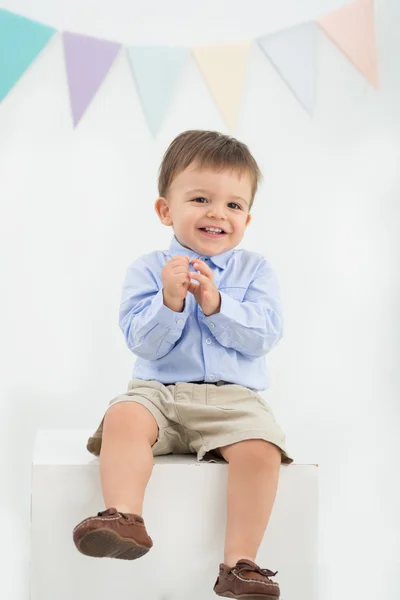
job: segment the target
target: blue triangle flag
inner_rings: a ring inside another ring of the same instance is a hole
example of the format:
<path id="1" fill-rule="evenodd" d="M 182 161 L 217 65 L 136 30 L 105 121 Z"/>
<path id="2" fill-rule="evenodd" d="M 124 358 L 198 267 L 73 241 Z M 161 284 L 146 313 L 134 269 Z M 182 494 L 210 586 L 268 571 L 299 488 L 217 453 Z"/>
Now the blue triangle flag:
<path id="1" fill-rule="evenodd" d="M 134 76 L 145 116 L 152 134 L 156 135 L 163 121 L 170 103 L 176 85 L 184 65 L 189 55 L 189 49 L 184 47 L 136 46 L 128 48 L 128 53 Z"/>
<path id="2" fill-rule="evenodd" d="M 6 10 L 0 9 L 0 103 L 23 74 L 50 39 L 56 31 L 55 29 L 10 12 Z"/>
<path id="3" fill-rule="evenodd" d="M 259 45 L 307 111 L 312 114 L 314 109 L 316 90 L 316 52 L 317 30 L 316 24 L 312 22 L 308 22 L 268 35 L 258 39 Z"/>

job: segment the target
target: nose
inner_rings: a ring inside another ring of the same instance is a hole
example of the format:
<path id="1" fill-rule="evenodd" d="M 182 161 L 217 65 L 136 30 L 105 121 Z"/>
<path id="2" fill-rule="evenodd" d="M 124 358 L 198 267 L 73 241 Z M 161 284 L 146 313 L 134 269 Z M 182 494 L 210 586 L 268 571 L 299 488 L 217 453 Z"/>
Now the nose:
<path id="1" fill-rule="evenodd" d="M 221 205 L 219 204 L 216 203 L 209 205 L 207 211 L 207 217 L 212 217 L 218 219 L 224 219 L 225 217 L 224 207 L 222 203 Z"/>

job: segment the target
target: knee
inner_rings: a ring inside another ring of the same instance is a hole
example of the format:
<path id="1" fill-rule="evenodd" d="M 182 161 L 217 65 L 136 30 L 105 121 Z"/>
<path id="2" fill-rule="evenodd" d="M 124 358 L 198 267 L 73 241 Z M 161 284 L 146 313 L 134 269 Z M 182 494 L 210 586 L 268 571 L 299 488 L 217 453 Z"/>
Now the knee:
<path id="1" fill-rule="evenodd" d="M 281 452 L 279 448 L 273 444 L 264 440 L 252 439 L 236 443 L 226 447 L 220 448 L 220 452 L 228 463 L 253 465 L 257 464 L 257 466 L 268 468 L 280 466 L 281 460 Z"/>
<path id="2" fill-rule="evenodd" d="M 148 409 L 138 403 L 130 402 L 119 402 L 108 409 L 104 418 L 103 433 L 114 433 L 119 435 L 128 434 L 147 438 L 153 443 L 157 440 L 158 434 L 158 426 L 155 419 Z"/>

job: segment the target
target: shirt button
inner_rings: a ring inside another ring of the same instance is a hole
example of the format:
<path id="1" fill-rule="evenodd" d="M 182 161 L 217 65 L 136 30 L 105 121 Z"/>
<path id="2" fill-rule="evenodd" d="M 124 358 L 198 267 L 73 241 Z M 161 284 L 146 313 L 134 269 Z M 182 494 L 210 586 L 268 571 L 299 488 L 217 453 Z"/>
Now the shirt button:
<path id="1" fill-rule="evenodd" d="M 216 327 L 215 326 L 213 323 L 209 323 L 209 327 L 212 328 Z"/>
<path id="2" fill-rule="evenodd" d="M 215 374 L 211 373 L 209 376 L 209 379 L 215 379 Z"/>
<path id="3" fill-rule="evenodd" d="M 177 324 L 182 324 L 183 320 L 182 319 L 178 319 L 177 322 Z"/>
<path id="4" fill-rule="evenodd" d="M 209 338 L 207 338 L 206 341 L 207 344 L 211 344 L 212 340 Z"/>

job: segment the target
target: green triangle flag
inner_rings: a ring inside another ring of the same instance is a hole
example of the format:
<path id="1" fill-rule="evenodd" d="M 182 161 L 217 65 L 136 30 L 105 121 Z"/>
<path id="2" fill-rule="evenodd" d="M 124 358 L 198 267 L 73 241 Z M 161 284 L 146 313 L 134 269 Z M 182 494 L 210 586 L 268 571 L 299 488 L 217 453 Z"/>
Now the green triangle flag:
<path id="1" fill-rule="evenodd" d="M 188 48 L 180 47 L 152 46 L 133 46 L 128 48 L 129 58 L 141 101 L 144 113 L 153 136 L 156 135 L 162 124 L 184 65 L 189 56 Z"/>
<path id="2" fill-rule="evenodd" d="M 0 102 L 2 101 L 37 56 L 48 42 L 55 32 L 55 29 L 15 14 L 6 10 L 0 9 Z"/>

